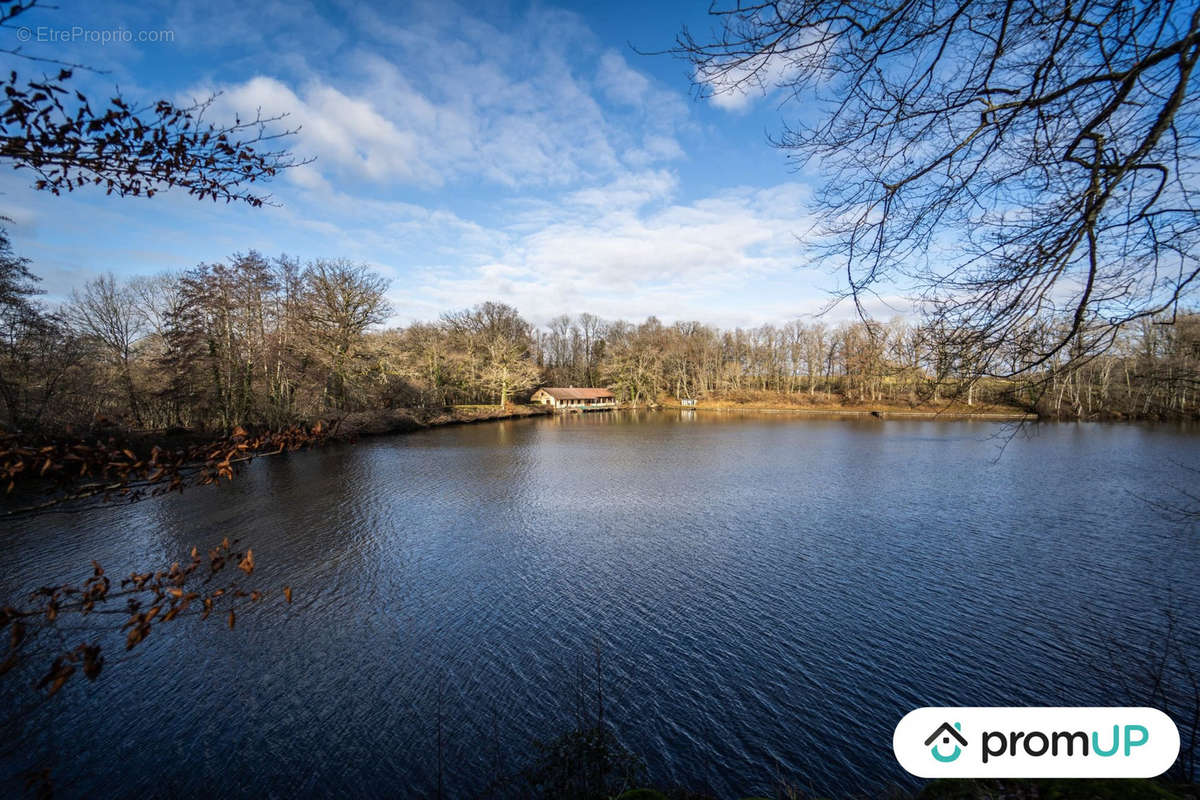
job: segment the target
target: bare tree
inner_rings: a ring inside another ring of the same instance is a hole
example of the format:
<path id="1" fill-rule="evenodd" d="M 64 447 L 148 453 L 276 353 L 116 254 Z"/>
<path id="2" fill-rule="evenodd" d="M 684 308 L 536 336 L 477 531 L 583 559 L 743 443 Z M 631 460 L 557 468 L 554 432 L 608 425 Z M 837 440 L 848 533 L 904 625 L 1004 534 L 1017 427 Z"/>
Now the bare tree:
<path id="1" fill-rule="evenodd" d="M 97 343 L 101 352 L 114 363 L 125 391 L 130 412 L 139 428 L 143 423 L 140 402 L 133 375 L 134 348 L 145 332 L 146 317 L 140 308 L 138 296 L 128 284 L 119 284 L 111 272 L 86 282 L 81 289 L 74 292 L 68 310 L 68 316 L 78 332 L 84 337 Z"/>
<path id="2" fill-rule="evenodd" d="M 776 141 L 802 164 L 814 161 L 828 177 L 818 195 L 824 214 L 819 250 L 842 261 L 850 295 L 858 305 L 880 283 L 899 283 L 931 314 L 980 374 L 1008 375 L 1037 369 L 1064 350 L 1078 361 L 1108 349 L 1118 328 L 1133 320 L 1171 313 L 1197 278 L 1200 108 L 1192 72 L 1200 56 L 1200 7 L 1171 0 L 1130 3 L 1112 0 L 1072 2 L 981 0 L 881 2 L 877 0 L 784 0 L 712 8 L 721 28 L 706 42 L 683 30 L 673 52 L 691 62 L 701 95 L 783 89 L 799 113 Z M 1036 340 L 1023 335 L 1032 318 L 1050 315 L 1065 320 L 1052 337 Z M 1025 346 L 1016 359 L 1006 347 L 1016 340 Z"/>
<path id="3" fill-rule="evenodd" d="M 573 326 L 570 315 L 563 314 L 550 320 L 548 326 L 549 332 L 545 339 L 543 358 L 550 373 L 550 381 L 556 385 L 569 385 L 575 382 L 576 365 L 572 348 L 571 334 Z"/>
<path id="4" fill-rule="evenodd" d="M 40 291 L 36 285 L 38 279 L 28 269 L 27 260 L 14 254 L 5 231 L 0 227 L 0 400 L 4 413 L 0 418 L 19 429 L 26 425 L 37 426 L 52 402 L 61 392 L 64 377 L 76 364 L 81 356 L 78 342 L 67 333 L 59 315 L 45 310 L 34 298 Z"/>
<path id="5" fill-rule="evenodd" d="M 347 398 L 347 377 L 355 346 L 366 329 L 385 320 L 390 310 L 384 295 L 389 282 L 364 266 L 342 259 L 327 260 L 319 259 L 308 264 L 302 276 L 308 301 L 308 319 L 315 343 L 326 359 L 329 370 L 328 392 L 334 408 L 344 408 Z"/>
<path id="6" fill-rule="evenodd" d="M 483 385 L 497 400 L 499 405 L 504 406 L 508 405 L 513 395 L 531 389 L 537 382 L 541 373 L 530 358 L 529 342 L 498 334 L 489 337 L 485 342 L 486 361 L 482 373 Z"/>
<path id="7" fill-rule="evenodd" d="M 533 357 L 534 344 L 532 326 L 510 305 L 494 302 L 485 302 L 472 308 L 443 315 L 442 322 L 460 356 L 460 362 L 467 388 L 481 397 L 493 398 L 501 405 L 507 405 L 513 394 L 527 390 L 535 384 L 540 374 Z"/>
<path id="8" fill-rule="evenodd" d="M 587 386 L 594 386 L 594 370 L 598 354 L 601 347 L 605 324 L 601 318 L 586 312 L 579 315 L 579 328 L 581 333 L 584 365 L 584 381 Z"/>

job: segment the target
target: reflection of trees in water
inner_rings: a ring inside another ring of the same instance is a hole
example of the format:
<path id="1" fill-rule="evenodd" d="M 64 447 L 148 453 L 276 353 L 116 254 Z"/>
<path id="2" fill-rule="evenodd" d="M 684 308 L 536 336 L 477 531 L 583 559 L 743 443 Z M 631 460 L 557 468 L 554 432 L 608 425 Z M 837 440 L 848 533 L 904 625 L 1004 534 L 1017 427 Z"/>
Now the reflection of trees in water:
<path id="1" fill-rule="evenodd" d="M 268 599 L 263 591 L 246 587 L 224 570 L 234 566 L 248 577 L 256 570 L 253 549 L 241 551 L 227 538 L 205 555 L 193 547 L 188 559 L 154 571 L 134 572 L 123 578 L 110 577 L 99 563 L 92 560 L 92 574 L 81 583 L 42 587 L 0 610 L 0 627 L 7 635 L 7 652 L 0 666 L 0 674 L 9 685 L 17 703 L 3 720 L 6 759 L 22 750 L 20 733 L 26 721 L 42 703 L 54 702 L 54 696 L 71 680 L 80 676 L 96 682 L 107 664 L 118 664 L 134 656 L 132 652 L 163 625 L 187 618 L 203 620 L 213 616 L 234 631 L 239 614 Z M 55 776 L 42 762 L 52 753 L 23 753 L 36 759 L 25 771 L 27 788 L 39 797 L 52 795 Z M 291 586 L 282 587 L 283 602 L 292 603 Z M 36 694 L 29 696 L 17 684 L 30 685 Z"/>
<path id="2" fill-rule="evenodd" d="M 1197 760 L 1200 744 L 1200 653 L 1197 649 L 1197 629 L 1188 625 L 1195 617 L 1180 610 L 1178 597 L 1172 593 L 1156 624 L 1143 629 L 1144 638 L 1136 642 L 1125 636 L 1119 640 L 1110 634 L 1101 643 L 1104 649 L 1103 657 L 1087 656 L 1082 659 L 1102 682 L 1109 686 L 1114 703 L 1163 710 L 1175 722 L 1180 734 L 1180 751 L 1176 763 L 1164 776 L 1169 780 L 1193 783 L 1198 779 Z"/>
<path id="3" fill-rule="evenodd" d="M 471 796 L 496 800 L 512 798 L 545 798 L 549 800 L 605 800 L 647 783 L 647 773 L 642 759 L 622 744 L 610 720 L 605 717 L 607 679 L 605 674 L 603 649 L 597 644 L 590 659 L 581 656 L 576 659 L 566 688 L 556 699 L 570 709 L 570 722 L 561 733 L 551 731 L 549 738 L 537 738 L 527 742 L 520 752 L 506 751 L 501 735 L 502 720 L 494 706 L 487 724 L 487 742 L 475 742 L 474 750 L 487 753 L 489 775 L 486 785 Z M 447 728 L 447 677 L 444 671 L 437 677 L 433 690 L 433 757 L 428 759 L 436 765 L 436 790 L 430 795 L 437 798 L 458 796 L 446 788 L 452 767 L 447 764 L 446 753 L 453 743 L 454 731 Z"/>

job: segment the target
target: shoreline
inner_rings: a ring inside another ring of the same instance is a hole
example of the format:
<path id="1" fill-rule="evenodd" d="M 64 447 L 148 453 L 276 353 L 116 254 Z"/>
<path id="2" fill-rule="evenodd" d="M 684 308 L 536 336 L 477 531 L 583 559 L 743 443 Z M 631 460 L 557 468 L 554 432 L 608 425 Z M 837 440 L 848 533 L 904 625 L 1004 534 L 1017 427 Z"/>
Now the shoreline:
<path id="1" fill-rule="evenodd" d="M 1121 424 L 1172 422 L 1177 420 L 1089 418 L 1075 419 L 1055 419 L 1024 411 L 997 409 L 970 411 L 959 408 L 936 409 L 879 407 L 873 408 L 762 406 L 743 404 L 703 404 L 687 407 L 674 403 L 659 403 L 651 405 L 619 405 L 614 411 L 697 411 L 706 413 L 745 414 L 758 413 L 814 417 L 887 420 L 891 419 L 1004 422 L 1020 423 L 1035 422 L 1095 422 Z M 559 412 L 541 405 L 513 404 L 506 407 L 480 404 L 456 406 L 439 410 L 402 408 L 354 412 L 326 420 L 337 431 L 329 437 L 334 441 L 344 441 L 356 438 L 402 434 L 435 428 L 528 418 L 554 416 Z"/>
<path id="2" fill-rule="evenodd" d="M 363 437 L 398 435 L 436 428 L 527 418 L 554 416 L 558 413 L 548 407 L 524 405 L 517 405 L 502 409 L 497 406 L 463 406 L 425 416 L 419 410 L 401 409 L 352 413 L 330 421 L 335 427 L 331 439 L 335 441 L 345 441 Z M 673 404 L 658 404 L 651 406 L 622 405 L 611 411 L 699 411 L 707 413 L 747 414 L 758 413 L 820 417 L 863 418 L 884 421 L 890 419 L 925 419 L 929 420 L 1025 422 L 1038 421 L 1038 415 L 1016 412 L 983 411 L 979 412 L 917 410 L 806 408 L 741 406 L 725 407 L 703 406 L 689 407 Z"/>
<path id="3" fill-rule="evenodd" d="M 880 419 L 899 418 L 964 420 L 1036 421 L 1041 418 L 1036 414 L 1018 411 L 982 411 L 976 412 L 957 410 L 897 409 L 880 408 L 874 409 L 820 408 L 739 405 L 725 406 L 701 405 L 687 407 L 676 404 L 660 404 L 655 408 L 669 410 L 698 411 L 728 413 L 774 413 L 822 416 L 865 417 Z"/>
<path id="4" fill-rule="evenodd" d="M 687 407 L 674 403 L 658 403 L 651 405 L 620 405 L 610 411 L 697 411 L 706 413 L 743 414 L 757 413 L 849 419 L 978 421 L 1022 423 L 1033 422 L 1093 422 L 1121 424 L 1176 422 L 1172 420 L 1114 419 L 1059 419 L 1042 417 L 1034 413 L 999 409 L 969 411 L 959 408 L 937 409 L 877 407 L 873 408 L 766 406 L 743 404 L 703 404 Z M 334 428 L 329 441 L 350 441 L 358 438 L 404 434 L 436 428 L 539 417 L 551 417 L 561 413 L 547 406 L 527 404 L 511 404 L 503 409 L 497 405 L 456 405 L 443 410 L 400 408 L 353 412 L 325 420 Z"/>
<path id="5" fill-rule="evenodd" d="M 541 406 L 521 405 L 511 405 L 507 407 L 480 405 L 462 405 L 427 413 L 420 409 L 406 409 L 402 408 L 373 411 L 353 412 L 328 420 L 334 431 L 330 436 L 331 440 L 342 441 L 361 437 L 382 436 L 409 433 L 427 429 L 553 415 L 553 410 Z"/>

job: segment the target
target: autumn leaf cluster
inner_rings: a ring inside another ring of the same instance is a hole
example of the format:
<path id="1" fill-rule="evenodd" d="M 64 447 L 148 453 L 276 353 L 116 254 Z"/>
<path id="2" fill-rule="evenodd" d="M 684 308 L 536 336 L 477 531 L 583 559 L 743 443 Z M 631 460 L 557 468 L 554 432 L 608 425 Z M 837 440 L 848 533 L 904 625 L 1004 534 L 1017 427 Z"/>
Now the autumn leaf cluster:
<path id="1" fill-rule="evenodd" d="M 96 438 L 25 436 L 0 431 L 0 483 L 10 495 L 17 488 L 29 487 L 34 499 L 7 510 L 7 516 L 34 513 L 67 501 L 89 498 L 135 500 L 181 490 L 188 485 L 211 485 L 232 479 L 236 468 L 258 456 L 280 454 L 320 443 L 328 434 L 320 421 L 313 426 L 291 426 L 285 429 L 252 433 L 239 426 L 227 437 L 176 448 L 154 445 L 142 453 L 115 436 L 106 439 Z"/>
<path id="2" fill-rule="evenodd" d="M 204 555 L 194 547 L 186 563 L 175 562 L 168 568 L 147 572 L 132 572 L 115 586 L 98 562 L 92 561 L 92 574 L 81 583 L 42 587 L 30 593 L 25 603 L 0 609 L 0 630 L 8 629 L 8 651 L 0 666 L 0 675 L 6 675 L 23 662 L 39 658 L 52 659 L 48 668 L 34 683 L 34 688 L 54 696 L 78 671 L 91 681 L 98 679 L 105 664 L 101 641 L 105 633 L 113 633 L 112 626 L 99 621 L 102 614 L 125 617 L 118 630 L 124 637 L 124 651 L 129 652 L 149 638 L 153 630 L 189 614 L 205 621 L 217 611 L 231 630 L 235 627 L 238 609 L 259 604 L 268 596 L 265 592 L 240 585 L 236 577 L 217 583 L 217 578 L 231 565 L 248 577 L 256 570 L 253 550 L 237 551 L 228 538 Z M 72 648 L 61 650 L 62 637 L 51 636 L 60 620 L 69 615 L 97 620 L 92 638 Z M 291 586 L 282 588 L 283 600 L 292 603 Z"/>

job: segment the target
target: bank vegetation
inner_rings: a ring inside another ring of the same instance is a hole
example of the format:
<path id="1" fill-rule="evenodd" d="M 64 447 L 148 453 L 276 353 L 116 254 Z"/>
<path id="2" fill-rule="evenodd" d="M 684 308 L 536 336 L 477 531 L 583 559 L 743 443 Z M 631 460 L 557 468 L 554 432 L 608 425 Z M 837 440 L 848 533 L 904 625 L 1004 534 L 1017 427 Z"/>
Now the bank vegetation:
<path id="1" fill-rule="evenodd" d="M 590 314 L 560 315 L 538 328 L 506 304 L 488 302 L 429 321 L 389 328 L 388 281 L 365 266 L 345 259 L 269 258 L 253 251 L 177 273 L 123 278 L 103 274 L 78 286 L 67 301 L 53 306 L 41 300 L 33 272 L 3 239 L 0 252 L 0 422 L 8 432 L 56 432 L 110 427 L 124 431 L 226 433 L 243 426 L 270 429 L 349 417 L 363 431 L 380 424 L 363 415 L 400 409 L 421 425 L 457 406 L 521 402 L 539 385 L 604 386 L 623 403 L 638 406 L 689 399 L 716 406 L 1018 410 L 1053 418 L 1195 418 L 1200 408 L 1200 315 L 1182 312 L 1169 319 L 1147 318 L 1122 330 L 1103 354 L 1074 358 L 1068 351 L 1006 379 L 983 373 L 955 344 L 954 334 L 909 321 L 832 323 L 818 318 L 747 328 L 723 329 L 699 322 L 605 320 Z M 1012 337 L 1010 360 L 1014 367 L 1069 322 L 1042 318 Z"/>

